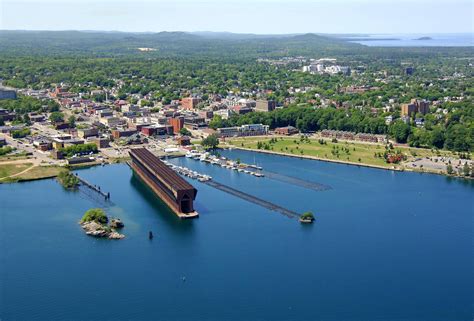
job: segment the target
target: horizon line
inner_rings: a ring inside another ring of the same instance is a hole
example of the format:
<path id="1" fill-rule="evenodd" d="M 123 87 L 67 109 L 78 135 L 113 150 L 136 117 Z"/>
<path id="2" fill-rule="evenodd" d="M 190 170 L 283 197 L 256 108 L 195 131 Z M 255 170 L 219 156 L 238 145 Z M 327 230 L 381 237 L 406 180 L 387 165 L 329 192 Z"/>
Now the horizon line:
<path id="1" fill-rule="evenodd" d="M 417 35 L 421 34 L 432 35 L 438 34 L 439 35 L 462 34 L 474 34 L 473 30 L 467 31 L 445 32 L 421 32 L 399 33 L 396 32 L 392 33 L 364 32 L 337 32 L 333 33 L 329 32 L 314 32 L 310 31 L 306 32 L 280 33 L 269 33 L 247 32 L 220 31 L 198 30 L 194 31 L 176 30 L 146 31 L 137 31 L 115 30 L 93 29 L 8 29 L 0 28 L 0 31 L 8 31 L 31 32 L 72 32 L 70 31 L 79 32 L 93 32 L 116 33 L 137 33 L 135 34 L 144 33 L 223 33 L 239 35 L 259 35 L 263 36 L 268 35 L 303 35 L 307 34 L 324 35 L 396 35 Z"/>

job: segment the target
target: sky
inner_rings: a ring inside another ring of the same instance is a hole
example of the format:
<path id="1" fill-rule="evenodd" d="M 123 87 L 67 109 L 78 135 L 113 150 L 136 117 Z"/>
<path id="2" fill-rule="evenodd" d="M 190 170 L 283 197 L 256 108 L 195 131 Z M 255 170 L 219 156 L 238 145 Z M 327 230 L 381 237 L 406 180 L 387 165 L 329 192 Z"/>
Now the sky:
<path id="1" fill-rule="evenodd" d="M 0 0 L 0 29 L 9 30 L 89 30 L 142 32 L 175 31 L 223 31 L 241 33 L 272 34 L 301 33 L 375 33 L 379 34 L 422 33 L 449 33 L 474 32 L 474 1 L 466 0 L 281 0 L 93 0 Z"/>

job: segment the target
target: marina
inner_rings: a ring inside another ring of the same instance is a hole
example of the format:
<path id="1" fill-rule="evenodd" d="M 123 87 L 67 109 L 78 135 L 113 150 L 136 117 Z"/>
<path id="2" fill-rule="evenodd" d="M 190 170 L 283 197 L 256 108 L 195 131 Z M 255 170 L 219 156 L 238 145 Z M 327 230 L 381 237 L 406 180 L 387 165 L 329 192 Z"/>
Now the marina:
<path id="1" fill-rule="evenodd" d="M 213 155 L 208 152 L 201 152 L 191 151 L 185 155 L 185 157 L 214 165 L 219 166 L 226 169 L 233 170 L 238 172 L 248 174 L 257 177 L 263 177 L 265 176 L 261 171 L 263 168 L 259 166 L 246 164 L 236 161 L 231 160 L 225 157 Z"/>

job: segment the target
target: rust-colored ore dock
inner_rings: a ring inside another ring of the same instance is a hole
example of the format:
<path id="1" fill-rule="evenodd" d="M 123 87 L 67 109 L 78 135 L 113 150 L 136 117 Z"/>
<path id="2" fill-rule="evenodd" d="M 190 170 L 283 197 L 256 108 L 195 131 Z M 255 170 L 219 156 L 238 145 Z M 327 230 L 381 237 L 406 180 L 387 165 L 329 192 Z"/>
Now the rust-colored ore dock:
<path id="1" fill-rule="evenodd" d="M 193 218 L 198 217 L 198 213 L 194 209 L 193 205 L 197 192 L 195 188 L 165 164 L 157 157 L 144 147 L 130 150 L 131 161 L 130 165 L 134 171 L 154 192 L 161 199 L 167 204 L 169 208 L 181 218 Z"/>

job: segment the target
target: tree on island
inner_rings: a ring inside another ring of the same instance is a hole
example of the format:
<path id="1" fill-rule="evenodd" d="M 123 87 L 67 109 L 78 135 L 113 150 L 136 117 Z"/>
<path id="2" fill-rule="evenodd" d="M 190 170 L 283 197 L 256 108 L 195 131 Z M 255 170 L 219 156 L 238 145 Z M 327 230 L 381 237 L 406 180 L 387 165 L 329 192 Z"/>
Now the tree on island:
<path id="1" fill-rule="evenodd" d="M 102 209 L 98 208 L 92 208 L 87 211 L 84 215 L 81 220 L 81 223 L 91 222 L 93 221 L 101 224 L 105 224 L 109 221 L 105 213 Z"/>
<path id="2" fill-rule="evenodd" d="M 312 212 L 310 211 L 306 211 L 308 212 L 303 213 L 300 218 L 302 219 L 300 220 L 307 221 L 313 221 L 315 218 Z"/>
<path id="3" fill-rule="evenodd" d="M 209 149 L 215 149 L 219 144 L 219 140 L 217 135 L 216 134 L 212 134 L 202 140 L 201 144 L 204 148 Z"/>

